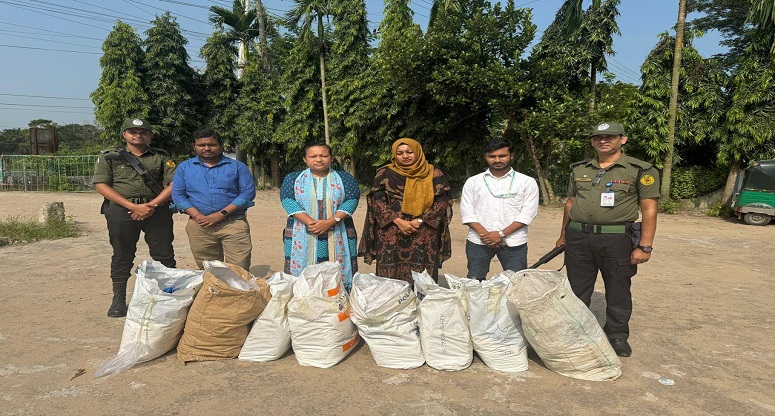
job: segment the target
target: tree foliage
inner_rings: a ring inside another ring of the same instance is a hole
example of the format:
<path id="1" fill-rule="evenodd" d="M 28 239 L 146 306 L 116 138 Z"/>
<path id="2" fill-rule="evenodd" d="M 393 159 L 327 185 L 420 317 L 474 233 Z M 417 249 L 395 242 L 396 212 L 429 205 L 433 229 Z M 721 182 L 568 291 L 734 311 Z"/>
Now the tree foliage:
<path id="1" fill-rule="evenodd" d="M 206 64 L 206 68 L 202 76 L 203 96 L 202 117 L 206 126 L 218 132 L 225 140 L 227 144 L 236 144 L 237 136 L 235 128 L 235 121 L 238 115 L 237 100 L 239 88 L 235 73 L 236 68 L 235 59 L 236 51 L 229 38 L 223 31 L 215 31 L 207 40 L 200 53 Z"/>
<path id="2" fill-rule="evenodd" d="M 333 6 L 333 43 L 330 54 L 331 70 L 330 96 L 331 110 L 330 109 L 332 140 L 336 155 L 350 157 L 354 156 L 358 144 L 364 142 L 370 133 L 368 119 L 359 109 L 357 103 L 366 98 L 364 74 L 369 70 L 370 36 L 366 14 L 366 5 L 364 0 L 337 0 Z"/>
<path id="3" fill-rule="evenodd" d="M 91 99 L 95 106 L 95 117 L 98 123 L 103 129 L 102 137 L 106 140 L 120 141 L 120 127 L 124 119 L 130 117 L 147 117 L 149 113 L 149 98 L 144 88 L 145 53 L 142 47 L 142 41 L 133 28 L 127 24 L 118 21 L 103 43 L 102 47 L 103 55 L 100 59 L 102 73 L 97 88 L 91 94 Z"/>
<path id="4" fill-rule="evenodd" d="M 148 96 L 150 109 L 148 116 L 149 121 L 154 127 L 154 145 L 170 150 L 181 151 L 188 146 L 190 133 L 201 123 L 192 93 L 196 88 L 198 81 L 193 70 L 188 64 L 189 57 L 185 47 L 187 41 L 182 35 L 176 20 L 170 13 L 166 13 L 152 21 L 152 26 L 146 33 L 147 37 L 144 42 L 146 50 L 144 85 Z"/>

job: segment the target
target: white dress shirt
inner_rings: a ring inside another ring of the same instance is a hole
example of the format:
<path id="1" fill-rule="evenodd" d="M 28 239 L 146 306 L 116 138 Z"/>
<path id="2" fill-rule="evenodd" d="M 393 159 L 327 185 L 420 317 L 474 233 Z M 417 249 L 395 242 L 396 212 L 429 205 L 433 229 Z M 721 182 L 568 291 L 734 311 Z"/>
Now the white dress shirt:
<path id="1" fill-rule="evenodd" d="M 469 178 L 464 185 L 460 205 L 460 212 L 463 224 L 478 222 L 488 231 L 501 231 L 516 221 L 525 225 L 505 238 L 505 244 L 511 247 L 527 243 L 528 227 L 537 215 L 539 198 L 539 193 L 537 183 L 533 178 L 511 169 L 507 174 L 499 178 L 492 175 L 489 170 Z M 467 239 L 473 243 L 481 245 L 485 245 L 475 231 L 469 227 Z"/>

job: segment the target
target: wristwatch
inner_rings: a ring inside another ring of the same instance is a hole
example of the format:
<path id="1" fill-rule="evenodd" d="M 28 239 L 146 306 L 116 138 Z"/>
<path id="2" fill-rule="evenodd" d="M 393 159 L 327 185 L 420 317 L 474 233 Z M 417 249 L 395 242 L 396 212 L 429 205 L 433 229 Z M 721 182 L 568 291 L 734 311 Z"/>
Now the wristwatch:
<path id="1" fill-rule="evenodd" d="M 653 249 L 653 247 L 651 246 L 646 246 L 638 245 L 637 248 L 638 248 L 645 253 L 651 253 Z"/>
<path id="2" fill-rule="evenodd" d="M 424 221 L 420 218 L 417 218 L 417 221 L 419 225 L 420 223 L 420 226 L 423 222 Z"/>
<path id="3" fill-rule="evenodd" d="M 341 220 L 342 219 L 336 216 L 333 216 L 333 220 L 334 219 L 336 223 L 339 223 Z"/>
<path id="4" fill-rule="evenodd" d="M 506 236 L 502 230 L 499 230 L 498 233 L 501 239 L 505 239 L 506 237 Z"/>
<path id="5" fill-rule="evenodd" d="M 231 214 L 225 209 L 224 209 L 220 211 L 220 214 L 224 216 L 225 217 L 227 217 Z"/>

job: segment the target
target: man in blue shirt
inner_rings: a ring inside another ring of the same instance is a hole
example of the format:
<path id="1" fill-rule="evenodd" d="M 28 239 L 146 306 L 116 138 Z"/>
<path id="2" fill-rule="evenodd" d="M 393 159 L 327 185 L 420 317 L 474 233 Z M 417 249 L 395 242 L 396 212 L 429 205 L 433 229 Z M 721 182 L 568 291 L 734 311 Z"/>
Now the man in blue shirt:
<path id="1" fill-rule="evenodd" d="M 193 133 L 193 147 L 197 156 L 181 163 L 174 174 L 172 196 L 177 208 L 190 216 L 186 229 L 193 256 L 199 268 L 203 268 L 202 262 L 208 260 L 220 260 L 249 269 L 252 249 L 249 225 L 245 215 L 247 208 L 254 205 L 255 189 L 253 178 L 245 164 L 223 155 L 223 144 L 219 134 L 207 129 L 199 129 Z"/>

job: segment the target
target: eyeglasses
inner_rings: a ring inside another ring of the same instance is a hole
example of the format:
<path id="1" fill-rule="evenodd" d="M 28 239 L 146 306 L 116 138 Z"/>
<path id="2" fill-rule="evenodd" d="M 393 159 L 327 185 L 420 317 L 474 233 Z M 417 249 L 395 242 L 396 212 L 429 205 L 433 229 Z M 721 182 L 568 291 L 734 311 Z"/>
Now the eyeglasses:
<path id="1" fill-rule="evenodd" d="M 600 168 L 595 178 L 594 178 L 592 182 L 592 186 L 598 186 L 602 178 L 605 174 L 606 173 L 606 169 L 604 168 Z"/>

